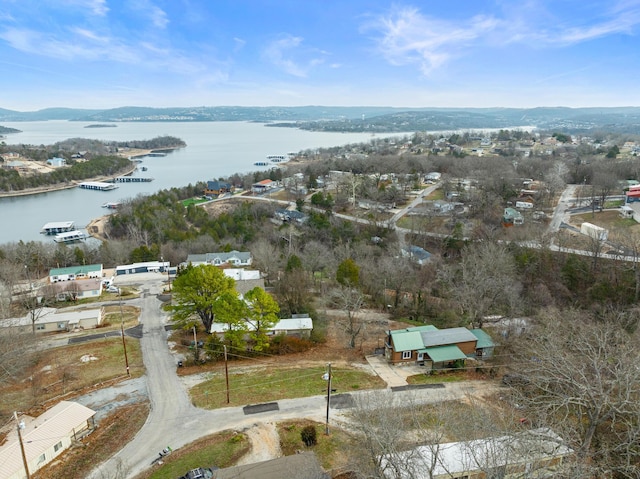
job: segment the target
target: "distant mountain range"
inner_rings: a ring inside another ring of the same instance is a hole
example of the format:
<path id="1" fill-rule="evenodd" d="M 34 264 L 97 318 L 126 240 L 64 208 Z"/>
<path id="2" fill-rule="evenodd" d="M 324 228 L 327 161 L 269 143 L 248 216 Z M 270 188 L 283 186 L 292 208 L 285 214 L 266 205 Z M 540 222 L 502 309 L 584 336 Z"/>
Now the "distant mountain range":
<path id="1" fill-rule="evenodd" d="M 640 107 L 583 108 L 545 107 L 527 109 L 511 108 L 423 108 L 306 106 L 302 107 L 244 107 L 220 106 L 216 107 L 175 107 L 171 108 L 125 107 L 103 110 L 60 108 L 50 108 L 32 112 L 21 112 L 0 108 L 0 122 L 60 120 L 95 122 L 172 121 L 196 122 L 201 121 L 248 121 L 268 123 L 272 126 L 291 127 L 320 131 L 380 132 L 399 132 L 477 128 L 508 128 L 520 126 L 533 126 L 543 129 L 553 129 L 574 132 L 595 130 L 599 129 L 624 133 L 640 133 Z"/>

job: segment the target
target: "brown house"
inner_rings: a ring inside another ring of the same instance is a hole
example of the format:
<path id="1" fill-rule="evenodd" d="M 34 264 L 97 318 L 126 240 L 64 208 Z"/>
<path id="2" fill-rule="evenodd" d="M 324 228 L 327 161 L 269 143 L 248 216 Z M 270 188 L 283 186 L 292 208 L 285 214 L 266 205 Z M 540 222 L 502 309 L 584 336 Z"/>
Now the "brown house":
<path id="1" fill-rule="evenodd" d="M 492 355 L 494 344 L 489 335 L 480 329 L 471 330 L 461 327 L 457 328 L 439 329 L 432 325 L 426 325 L 400 330 L 389 331 L 385 348 L 385 357 L 393 364 L 417 364 L 435 368 L 452 366 L 456 361 L 464 361 L 469 357 L 476 358 L 481 357 L 485 358 Z"/>
<path id="2" fill-rule="evenodd" d="M 217 196 L 225 193 L 234 192 L 234 187 L 229 183 L 223 182 L 215 180 L 207 181 L 207 185 L 204 191 L 204 195 L 213 195 Z"/>

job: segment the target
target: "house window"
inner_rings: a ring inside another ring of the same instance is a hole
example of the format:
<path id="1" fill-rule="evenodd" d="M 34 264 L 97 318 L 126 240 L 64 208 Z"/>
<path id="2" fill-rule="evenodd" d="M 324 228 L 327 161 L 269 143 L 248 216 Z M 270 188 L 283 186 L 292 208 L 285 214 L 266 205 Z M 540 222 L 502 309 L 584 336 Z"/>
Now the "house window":
<path id="1" fill-rule="evenodd" d="M 45 330 L 46 328 L 45 324 L 37 324 L 36 326 L 36 330 Z"/>
<path id="2" fill-rule="evenodd" d="M 58 324 L 57 322 L 57 327 L 59 330 L 66 329 L 66 323 L 64 322 L 59 322 Z"/>
<path id="3" fill-rule="evenodd" d="M 403 351 L 402 354 L 402 358 L 403 360 L 407 360 L 412 358 L 412 351 Z"/>
<path id="4" fill-rule="evenodd" d="M 38 460 L 38 464 L 40 464 L 44 462 L 45 462 L 46 458 L 45 454 L 43 452 L 43 454 L 39 456 Z"/>
<path id="5" fill-rule="evenodd" d="M 417 360 L 419 361 L 423 361 L 424 359 L 424 354 L 419 352 L 417 356 Z"/>
<path id="6" fill-rule="evenodd" d="M 62 441 L 58 442 L 58 443 L 54 445 L 54 451 L 56 452 L 60 450 L 61 448 L 62 450 Z"/>

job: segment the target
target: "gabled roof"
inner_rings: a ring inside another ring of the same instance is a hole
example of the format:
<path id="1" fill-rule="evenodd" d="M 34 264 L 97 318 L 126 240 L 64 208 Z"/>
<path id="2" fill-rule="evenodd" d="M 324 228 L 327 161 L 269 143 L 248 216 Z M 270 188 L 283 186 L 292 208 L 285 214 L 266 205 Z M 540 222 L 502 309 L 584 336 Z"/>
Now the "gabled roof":
<path id="1" fill-rule="evenodd" d="M 207 183 L 207 189 L 210 190 L 230 189 L 231 188 L 231 184 L 224 182 L 223 182 L 216 180 L 209 180 Z"/>
<path id="2" fill-rule="evenodd" d="M 76 402 L 62 401 L 36 418 L 24 416 L 20 418 L 25 424 L 22 434 L 26 458 L 29 463 L 38 458 L 41 454 L 55 445 L 63 438 L 73 434 L 73 429 L 95 415 L 94 411 Z M 4 445 L 0 446 L 0 477 L 13 477 L 19 471 L 24 469 L 17 434 L 12 434 Z"/>
<path id="3" fill-rule="evenodd" d="M 454 344 L 464 342 L 475 341 L 478 339 L 469 330 L 463 327 L 451 328 L 429 332 L 421 332 L 424 347 L 428 347 Z"/>
<path id="4" fill-rule="evenodd" d="M 409 331 L 404 330 L 400 331 L 391 331 L 391 336 L 394 350 L 398 352 L 405 351 L 410 351 L 420 349 L 424 347 L 421 335 L 419 331 Z"/>

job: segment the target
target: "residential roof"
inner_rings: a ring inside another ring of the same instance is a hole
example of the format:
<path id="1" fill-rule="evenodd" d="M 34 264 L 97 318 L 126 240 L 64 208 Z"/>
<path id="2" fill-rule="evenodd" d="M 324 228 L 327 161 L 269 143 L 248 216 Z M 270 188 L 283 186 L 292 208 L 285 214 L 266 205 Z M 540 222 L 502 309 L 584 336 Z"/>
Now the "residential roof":
<path id="1" fill-rule="evenodd" d="M 434 331 L 425 331 L 421 333 L 423 343 L 425 347 L 448 345 L 465 342 L 474 341 L 474 342 L 478 339 L 469 330 L 463 327 L 456 328 L 451 328 Z"/>
<path id="2" fill-rule="evenodd" d="M 455 345 L 448 345 L 444 346 L 438 346 L 426 348 L 418 351 L 419 352 L 426 353 L 432 361 L 436 363 L 450 361 L 454 361 L 460 359 L 466 359 L 467 356 Z"/>
<path id="3" fill-rule="evenodd" d="M 420 349 L 424 347 L 424 346 L 420 331 L 409 331 L 404 330 L 400 331 L 391 331 L 391 334 L 394 350 L 399 352 L 404 351 L 410 351 Z"/>
<path id="4" fill-rule="evenodd" d="M 207 182 L 207 189 L 210 190 L 230 189 L 231 188 L 231 184 L 229 183 L 223 182 L 216 180 L 211 180 Z"/>
<path id="5" fill-rule="evenodd" d="M 66 323 L 72 325 L 77 324 L 82 320 L 90 319 L 95 320 L 99 325 L 102 315 L 102 309 L 98 308 L 82 310 L 65 311 L 54 308 L 41 308 L 34 313 L 36 318 L 35 324 L 62 323 Z M 0 320 L 0 326 L 5 327 L 32 326 L 31 313 L 27 313 L 25 317 L 12 318 Z"/>
<path id="6" fill-rule="evenodd" d="M 289 318 L 281 319 L 271 328 L 268 329 L 275 332 L 288 330 L 289 331 L 295 330 L 308 331 L 313 329 L 313 320 L 309 317 L 298 317 L 296 318 Z M 219 323 L 216 322 L 212 323 L 210 333 L 224 333 L 229 329 L 227 323 Z M 248 323 L 251 329 L 252 324 Z"/>
<path id="7" fill-rule="evenodd" d="M 540 428 L 512 435 L 461 442 L 419 446 L 415 449 L 399 453 L 399 457 L 395 457 L 394 465 L 399 465 L 402 470 L 392 467 L 385 469 L 385 476 L 391 479 L 423 479 L 443 475 L 451 476 L 482 471 L 508 465 L 539 463 L 544 459 L 564 457 L 573 454 L 572 450 L 564 445 L 563 439 L 548 428 Z M 390 463 L 385 457 L 381 457 L 381 463 L 383 468 Z"/>
<path id="8" fill-rule="evenodd" d="M 87 274 L 91 272 L 96 272 L 102 270 L 102 264 L 92 264 L 90 265 L 83 265 L 73 266 L 61 268 L 54 268 L 50 270 L 49 276 L 72 275 L 70 274 L 76 275 Z"/>
<path id="9" fill-rule="evenodd" d="M 234 250 L 230 252 L 222 252 L 199 254 L 192 254 L 188 255 L 186 263 L 213 263 L 217 259 L 223 263 L 233 259 L 237 259 L 244 262 L 251 260 L 251 252 L 241 252 Z"/>
<path id="10" fill-rule="evenodd" d="M 25 416 L 19 418 L 26 424 L 22 432 L 25 454 L 28 462 L 32 461 L 59 442 L 62 438 L 71 435 L 74 429 L 95 415 L 94 411 L 78 403 L 69 401 L 62 401 L 36 418 Z M 15 436 L 11 435 L 6 443 L 0 447 L 0 477 L 12 477 L 15 473 L 24 468 L 18 438 L 16 432 Z"/>
<path id="11" fill-rule="evenodd" d="M 324 472 L 313 452 L 301 452 L 301 453 L 256 463 L 227 468 L 214 471 L 214 479 L 280 479 L 284 478 L 291 479 L 328 479 L 329 475 Z"/>
<path id="12" fill-rule="evenodd" d="M 485 348 L 494 347 L 495 345 L 490 335 L 481 329 L 472 329 L 468 331 L 474 335 L 477 339 L 476 349 L 480 349 Z"/>

